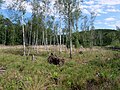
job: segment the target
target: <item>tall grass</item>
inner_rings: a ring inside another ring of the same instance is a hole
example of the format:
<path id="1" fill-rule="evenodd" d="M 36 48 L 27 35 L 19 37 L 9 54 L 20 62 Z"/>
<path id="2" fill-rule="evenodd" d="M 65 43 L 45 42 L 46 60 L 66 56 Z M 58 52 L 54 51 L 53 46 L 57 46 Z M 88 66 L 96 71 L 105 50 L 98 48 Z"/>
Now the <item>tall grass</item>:
<path id="1" fill-rule="evenodd" d="M 11 50 L 7 49 L 5 50 L 1 50 L 0 53 L 0 67 L 4 67 L 5 68 L 5 72 L 3 72 L 0 76 L 0 90 L 98 90 L 119 90 L 120 88 L 120 59 L 116 57 L 116 54 L 120 55 L 120 52 L 113 51 L 107 50 L 91 51 L 93 52 L 88 51 L 84 51 L 83 54 L 75 53 L 72 60 L 68 58 L 68 54 L 63 52 L 58 56 L 64 57 L 65 59 L 65 64 L 62 66 L 58 66 L 51 64 L 47 63 L 47 58 L 49 54 L 45 52 L 41 52 L 40 54 L 36 55 L 36 60 L 34 61 L 31 60 L 31 56 L 27 59 L 20 54 L 19 50 Z"/>

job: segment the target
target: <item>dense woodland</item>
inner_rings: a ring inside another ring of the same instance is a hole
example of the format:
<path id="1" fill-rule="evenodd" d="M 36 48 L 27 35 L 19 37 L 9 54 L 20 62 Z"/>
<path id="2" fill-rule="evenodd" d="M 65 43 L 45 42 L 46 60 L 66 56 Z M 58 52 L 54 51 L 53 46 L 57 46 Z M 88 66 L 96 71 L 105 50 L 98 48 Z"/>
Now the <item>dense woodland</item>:
<path id="1" fill-rule="evenodd" d="M 101 46 L 114 45 L 119 46 L 120 36 L 119 38 L 120 32 L 119 27 L 117 30 L 105 29 L 95 29 L 93 32 L 93 40 L 91 37 L 91 30 L 81 31 L 72 33 L 72 41 L 76 48 L 80 47 L 80 45 L 84 46 L 85 47 L 90 47 L 91 42 L 93 42 L 93 45 L 96 46 Z M 23 43 L 22 29 L 22 25 L 19 23 L 15 23 L 15 24 L 10 21 L 10 19 L 6 18 L 3 17 L 5 16 L 0 15 L 0 44 L 5 45 L 22 45 Z M 46 38 L 48 39 L 47 42 L 48 45 L 56 45 L 60 44 L 60 34 L 59 36 L 57 25 L 56 27 L 56 31 L 52 30 L 52 28 L 48 27 L 49 28 L 39 26 L 38 35 L 38 45 L 44 45 L 44 39 Z M 24 27 L 25 27 L 25 43 L 27 46 L 30 45 L 35 45 L 36 39 L 36 32 L 37 34 L 36 27 L 37 29 L 36 25 L 37 19 L 34 18 L 36 18 L 35 16 L 32 20 L 33 25 L 31 27 L 31 24 L 29 20 Z M 68 31 L 67 28 L 65 28 L 62 30 L 61 39 L 61 44 L 69 46 L 68 41 L 69 43 L 69 38 L 66 33 Z M 46 32 L 47 30 L 47 37 L 46 34 L 43 38 L 43 31 L 42 33 L 43 27 Z M 32 31 L 31 29 L 32 27 Z"/>

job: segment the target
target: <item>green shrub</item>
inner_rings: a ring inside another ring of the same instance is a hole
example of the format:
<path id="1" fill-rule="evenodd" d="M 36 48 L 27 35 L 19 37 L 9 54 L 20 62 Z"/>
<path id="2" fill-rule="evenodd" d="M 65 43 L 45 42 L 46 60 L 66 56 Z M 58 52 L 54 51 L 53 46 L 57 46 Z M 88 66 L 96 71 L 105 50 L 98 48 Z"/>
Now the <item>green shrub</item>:
<path id="1" fill-rule="evenodd" d="M 114 47 L 120 47 L 120 43 L 119 40 L 116 40 L 114 41 L 110 44 Z"/>
<path id="2" fill-rule="evenodd" d="M 75 41 L 75 48 L 79 48 L 80 46 L 80 44 L 77 38 Z"/>

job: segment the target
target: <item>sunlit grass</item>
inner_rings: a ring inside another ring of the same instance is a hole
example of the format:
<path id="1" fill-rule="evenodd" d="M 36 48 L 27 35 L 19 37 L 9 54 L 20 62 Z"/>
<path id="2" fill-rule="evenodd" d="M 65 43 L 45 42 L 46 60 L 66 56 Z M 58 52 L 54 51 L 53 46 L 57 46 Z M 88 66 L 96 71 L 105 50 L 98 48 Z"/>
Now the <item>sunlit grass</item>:
<path id="1" fill-rule="evenodd" d="M 61 54 L 57 53 L 56 54 L 61 57 L 65 58 L 65 64 L 62 66 L 58 66 L 51 64 L 48 63 L 47 60 L 49 53 L 44 52 L 40 52 L 39 54 L 35 56 L 36 60 L 32 61 L 31 56 L 27 57 L 24 57 L 19 54 L 19 50 L 13 50 L 8 49 L 4 50 L 0 50 L 1 55 L 0 56 L 0 67 L 4 67 L 5 68 L 5 72 L 1 74 L 0 75 L 0 89 L 3 90 L 51 90 L 55 89 L 56 90 L 83 90 L 87 90 L 91 88 L 91 90 L 97 90 L 95 89 L 102 90 L 100 89 L 107 90 L 119 90 L 120 88 L 120 59 L 119 59 L 114 55 L 116 54 L 120 54 L 120 52 L 108 50 L 104 50 L 102 49 L 95 51 L 83 51 L 83 54 L 75 53 L 73 54 L 73 58 L 69 59 L 68 53 L 62 52 Z"/>

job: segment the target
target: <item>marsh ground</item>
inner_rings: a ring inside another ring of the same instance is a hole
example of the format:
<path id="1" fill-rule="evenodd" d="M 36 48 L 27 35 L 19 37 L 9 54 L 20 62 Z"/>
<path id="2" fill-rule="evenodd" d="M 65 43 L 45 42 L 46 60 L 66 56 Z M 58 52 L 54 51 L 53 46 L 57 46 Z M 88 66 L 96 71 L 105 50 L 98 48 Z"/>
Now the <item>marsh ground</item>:
<path id="1" fill-rule="evenodd" d="M 80 50 L 84 53 L 80 54 L 78 50 L 74 50 L 72 59 L 69 59 L 69 55 L 68 51 L 64 51 L 59 54 L 60 53 L 56 51 L 54 52 L 56 55 L 65 59 L 65 64 L 62 66 L 50 64 L 46 61 L 49 55 L 52 50 L 48 51 L 50 52 L 45 52 L 44 50 L 39 51 L 39 53 L 35 55 L 36 60 L 32 61 L 31 56 L 26 57 L 22 56 L 21 57 L 22 50 L 19 48 L 11 47 L 9 48 L 1 48 L 0 51 L 0 90 L 98 90 L 119 90 L 120 88 L 120 52 L 118 51 L 106 50 L 98 47 L 94 49 L 82 49 Z"/>

